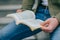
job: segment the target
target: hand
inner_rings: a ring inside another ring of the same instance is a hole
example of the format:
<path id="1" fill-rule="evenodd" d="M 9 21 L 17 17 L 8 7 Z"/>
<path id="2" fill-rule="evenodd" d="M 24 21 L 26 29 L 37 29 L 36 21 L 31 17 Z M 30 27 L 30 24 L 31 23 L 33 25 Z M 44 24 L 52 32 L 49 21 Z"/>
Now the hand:
<path id="1" fill-rule="evenodd" d="M 19 9 L 16 11 L 18 13 L 23 11 Z"/>
<path id="2" fill-rule="evenodd" d="M 53 32 L 53 30 L 57 27 L 59 23 L 57 19 L 58 18 L 51 18 L 47 19 L 44 23 L 40 24 L 44 27 L 41 27 L 42 30 L 46 32 L 50 32 L 49 33 Z"/>

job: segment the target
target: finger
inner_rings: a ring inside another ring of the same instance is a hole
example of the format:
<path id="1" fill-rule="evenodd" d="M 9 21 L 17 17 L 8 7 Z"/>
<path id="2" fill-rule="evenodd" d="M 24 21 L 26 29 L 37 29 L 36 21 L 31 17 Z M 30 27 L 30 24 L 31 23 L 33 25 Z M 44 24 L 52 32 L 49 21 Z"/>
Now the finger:
<path id="1" fill-rule="evenodd" d="M 45 27 L 41 27 L 42 30 L 45 30 L 47 28 Z"/>
<path id="2" fill-rule="evenodd" d="M 47 20 L 40 25 L 45 26 L 47 24 L 49 24 L 49 20 Z"/>
<path id="3" fill-rule="evenodd" d="M 55 28 L 54 23 L 52 22 L 50 22 L 48 26 L 48 27 L 43 28 L 44 31 L 47 32 L 52 32 Z"/>
<path id="4" fill-rule="evenodd" d="M 46 26 L 49 22 L 49 20 L 46 20 L 45 22 L 40 25 L 42 25 L 41 29 L 43 30 L 47 30 L 47 26 Z"/>
<path id="5" fill-rule="evenodd" d="M 55 29 L 57 25 L 53 22 L 51 22 L 48 27 L 50 30 L 54 30 Z"/>
<path id="6" fill-rule="evenodd" d="M 42 26 L 41 29 L 46 32 L 50 32 L 50 28 L 48 27 L 52 24 L 48 24 L 48 26 Z"/>
<path id="7" fill-rule="evenodd" d="M 47 32 L 49 33 L 53 31 L 54 30 L 50 30 L 48 27 L 42 27 L 42 29 L 41 27 L 42 31 Z"/>
<path id="8" fill-rule="evenodd" d="M 41 27 L 42 30 L 46 32 L 47 32 L 47 27 Z"/>
<path id="9" fill-rule="evenodd" d="M 16 11 L 18 13 L 23 11 L 19 9 Z"/>

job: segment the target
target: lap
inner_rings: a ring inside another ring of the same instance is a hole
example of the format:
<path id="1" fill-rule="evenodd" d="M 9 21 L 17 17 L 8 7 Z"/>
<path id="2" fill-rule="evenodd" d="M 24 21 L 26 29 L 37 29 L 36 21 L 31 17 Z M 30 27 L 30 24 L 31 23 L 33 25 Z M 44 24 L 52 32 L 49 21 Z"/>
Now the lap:
<path id="1" fill-rule="evenodd" d="M 58 26 L 50 35 L 50 39 L 53 40 L 60 40 L 60 26 Z"/>
<path id="2" fill-rule="evenodd" d="M 29 27 L 23 24 L 16 25 L 15 22 L 16 21 L 14 21 L 10 23 L 1 30 L 3 37 L 2 35 L 2 39 L 12 39 L 10 40 L 14 39 L 12 40 L 18 39 L 22 39 L 33 35 L 41 31 L 40 29 L 34 30 L 36 31 L 31 31 Z"/>

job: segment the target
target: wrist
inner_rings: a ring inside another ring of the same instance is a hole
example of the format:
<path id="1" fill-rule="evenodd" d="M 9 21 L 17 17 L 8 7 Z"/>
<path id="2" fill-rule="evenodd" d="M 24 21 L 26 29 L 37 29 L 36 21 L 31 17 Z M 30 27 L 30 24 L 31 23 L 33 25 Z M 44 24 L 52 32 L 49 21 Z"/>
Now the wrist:
<path id="1" fill-rule="evenodd" d="M 59 25 L 59 22 L 57 18 L 56 17 L 52 17 L 58 22 Z"/>

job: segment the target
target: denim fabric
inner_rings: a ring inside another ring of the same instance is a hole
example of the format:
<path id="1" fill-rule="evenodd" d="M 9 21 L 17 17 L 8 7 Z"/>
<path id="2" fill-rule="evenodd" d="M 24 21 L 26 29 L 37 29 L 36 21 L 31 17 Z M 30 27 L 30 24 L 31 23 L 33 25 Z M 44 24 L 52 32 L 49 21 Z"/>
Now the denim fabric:
<path id="1" fill-rule="evenodd" d="M 50 18 L 50 16 L 48 8 L 46 8 L 43 6 L 39 6 L 37 10 L 36 14 L 35 14 L 37 19 L 45 20 L 49 18 Z"/>
<path id="2" fill-rule="evenodd" d="M 50 34 L 50 40 L 60 40 L 60 25 L 51 33 Z"/>
<path id="3" fill-rule="evenodd" d="M 20 24 L 17 26 L 14 21 L 10 23 L 0 31 L 0 39 L 3 40 L 20 40 L 27 37 L 35 34 L 41 31 L 40 29 L 34 30 L 36 31 L 31 31 L 30 28 L 23 24 Z"/>

